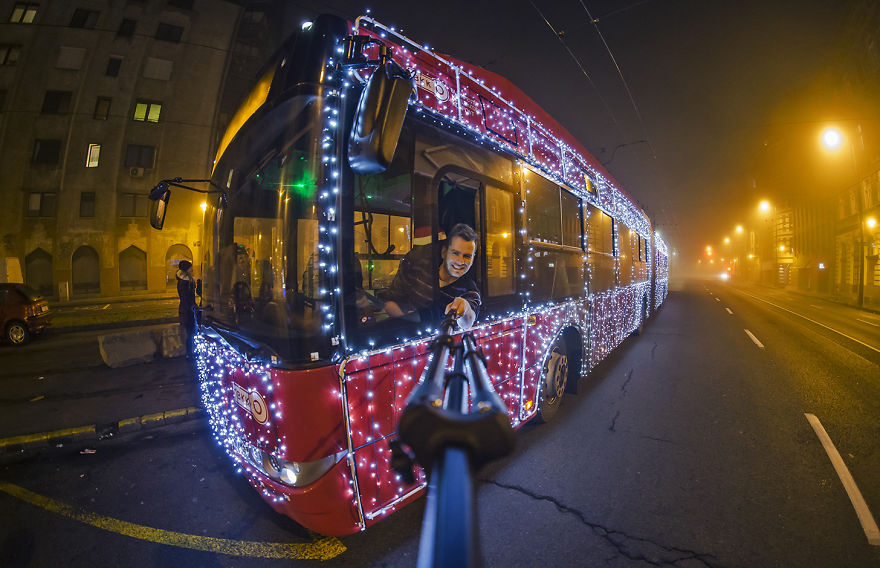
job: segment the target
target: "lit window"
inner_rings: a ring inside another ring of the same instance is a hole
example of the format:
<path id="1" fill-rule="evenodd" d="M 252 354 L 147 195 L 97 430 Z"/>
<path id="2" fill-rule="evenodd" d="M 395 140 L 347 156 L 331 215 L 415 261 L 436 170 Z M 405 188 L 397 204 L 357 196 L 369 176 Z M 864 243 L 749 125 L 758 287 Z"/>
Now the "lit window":
<path id="1" fill-rule="evenodd" d="M 12 66 L 16 65 L 20 55 L 20 50 L 21 46 L 17 45 L 11 45 L 7 44 L 5 45 L 0 45 L 0 65 L 7 66 Z"/>
<path id="2" fill-rule="evenodd" d="M 158 123 L 162 107 L 161 103 L 141 101 L 137 101 L 133 118 L 136 121 Z"/>
<path id="3" fill-rule="evenodd" d="M 9 22 L 14 23 L 18 23 L 29 24 L 34 22 L 40 4 L 30 3 L 15 3 Z"/>
<path id="4" fill-rule="evenodd" d="M 99 163 L 101 148 L 101 144 L 89 144 L 88 149 L 86 164 L 86 168 L 93 168 L 98 167 Z"/>

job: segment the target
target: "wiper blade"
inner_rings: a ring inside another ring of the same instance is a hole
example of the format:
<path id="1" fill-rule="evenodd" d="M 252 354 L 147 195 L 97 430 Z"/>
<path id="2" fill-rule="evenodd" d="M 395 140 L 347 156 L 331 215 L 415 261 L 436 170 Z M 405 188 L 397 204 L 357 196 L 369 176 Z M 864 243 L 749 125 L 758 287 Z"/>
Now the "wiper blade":
<path id="1" fill-rule="evenodd" d="M 206 318 L 202 325 L 208 335 L 212 335 L 222 340 L 226 343 L 233 349 L 248 360 L 258 359 L 266 362 L 270 362 L 279 358 L 277 353 L 269 346 L 250 337 L 245 337 L 235 330 L 227 328 L 210 318 Z"/>

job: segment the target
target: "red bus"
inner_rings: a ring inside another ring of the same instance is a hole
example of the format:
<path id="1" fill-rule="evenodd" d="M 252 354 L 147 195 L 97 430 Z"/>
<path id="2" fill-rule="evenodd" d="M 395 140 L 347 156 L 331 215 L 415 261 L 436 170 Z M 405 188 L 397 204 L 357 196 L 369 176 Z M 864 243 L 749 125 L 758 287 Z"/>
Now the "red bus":
<path id="1" fill-rule="evenodd" d="M 667 250 L 647 215 L 563 127 L 504 78 L 428 49 L 366 16 L 353 23 L 324 15 L 287 40 L 261 74 L 219 144 L 211 181 L 216 193 L 206 210 L 201 266 L 203 290 L 196 359 L 203 399 L 214 435 L 241 472 L 273 508 L 321 534 L 342 535 L 363 530 L 419 496 L 426 484 L 423 472 L 409 485 L 388 465 L 398 417 L 427 362 L 429 346 L 440 322 L 390 316 L 383 304 L 401 263 L 416 256 L 439 260 L 446 233 L 458 222 L 472 226 L 479 236 L 476 258 L 468 274 L 483 300 L 472 330 L 486 355 L 490 377 L 515 427 L 535 418 L 550 420 L 566 392 L 659 308 L 667 293 Z"/>

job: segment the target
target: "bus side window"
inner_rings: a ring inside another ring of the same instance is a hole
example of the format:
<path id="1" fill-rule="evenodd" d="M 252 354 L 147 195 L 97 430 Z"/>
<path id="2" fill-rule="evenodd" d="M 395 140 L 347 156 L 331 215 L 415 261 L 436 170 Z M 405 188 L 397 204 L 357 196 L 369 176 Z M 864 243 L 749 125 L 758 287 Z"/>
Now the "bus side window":
<path id="1" fill-rule="evenodd" d="M 616 284 L 615 271 L 614 221 L 610 216 L 592 205 L 585 207 L 587 216 L 585 223 L 587 231 L 587 239 L 588 261 L 591 291 L 599 292 L 613 288 Z"/>
<path id="2" fill-rule="evenodd" d="M 528 286 L 529 298 L 534 304 L 550 299 L 561 299 L 584 293 L 584 279 L 579 199 L 538 174 L 525 170 L 524 175 L 524 185 L 526 197 L 526 220 L 528 244 L 527 272 L 530 276 Z"/>
<path id="3" fill-rule="evenodd" d="M 501 296 L 515 293 L 514 233 L 513 194 L 487 184 L 485 188 L 486 194 L 486 244 L 485 249 L 487 272 L 487 290 L 489 296 Z"/>

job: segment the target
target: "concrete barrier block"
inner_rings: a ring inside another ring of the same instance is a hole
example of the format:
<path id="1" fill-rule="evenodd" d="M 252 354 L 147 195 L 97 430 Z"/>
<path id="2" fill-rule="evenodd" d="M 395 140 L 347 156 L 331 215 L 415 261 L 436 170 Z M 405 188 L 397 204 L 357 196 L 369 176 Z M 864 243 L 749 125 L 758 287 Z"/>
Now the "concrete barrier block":
<path id="1" fill-rule="evenodd" d="M 160 341 L 160 353 L 163 358 L 170 358 L 184 356 L 186 353 L 186 339 L 184 331 L 182 327 L 178 325 L 172 325 L 161 330 Z"/>
<path id="2" fill-rule="evenodd" d="M 136 330 L 134 331 L 123 331 L 99 336 L 98 341 L 100 354 L 105 364 L 112 368 L 117 368 L 152 361 L 156 355 L 157 347 L 153 334 L 150 330 Z"/>

